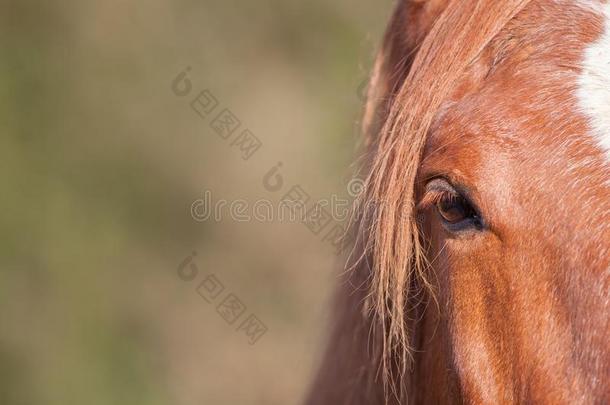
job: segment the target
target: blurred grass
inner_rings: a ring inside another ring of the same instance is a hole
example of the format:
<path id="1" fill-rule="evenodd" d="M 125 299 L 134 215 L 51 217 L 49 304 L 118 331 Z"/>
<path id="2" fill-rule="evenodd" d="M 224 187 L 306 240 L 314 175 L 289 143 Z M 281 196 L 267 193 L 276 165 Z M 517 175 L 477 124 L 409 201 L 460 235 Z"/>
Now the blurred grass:
<path id="1" fill-rule="evenodd" d="M 284 163 L 283 174 L 289 182 L 303 184 L 317 199 L 341 192 L 356 142 L 356 124 L 361 103 L 356 94 L 384 25 L 391 2 L 266 0 L 260 1 L 68 1 L 56 2 L 0 1 L 0 177 L 2 188 L 0 226 L 3 242 L 0 246 L 0 404 L 297 404 L 320 352 L 328 299 L 336 272 L 334 252 L 300 224 L 213 222 L 197 223 L 189 215 L 190 204 L 208 188 L 216 200 L 274 198 L 260 185 L 263 174 L 280 160 Z M 208 88 L 264 142 L 262 151 L 246 163 L 170 90 L 170 82 L 186 66 L 191 66 L 194 89 Z M 194 249 L 201 273 L 213 273 L 270 327 L 263 339 L 253 347 L 196 294 L 193 285 L 177 278 L 175 268 Z"/>

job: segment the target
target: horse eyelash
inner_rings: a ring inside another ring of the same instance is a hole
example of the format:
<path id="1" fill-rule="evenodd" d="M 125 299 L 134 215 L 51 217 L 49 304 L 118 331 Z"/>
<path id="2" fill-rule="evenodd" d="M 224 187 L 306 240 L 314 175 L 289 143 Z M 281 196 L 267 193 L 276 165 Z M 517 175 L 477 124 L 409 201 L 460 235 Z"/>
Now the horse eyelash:
<path id="1" fill-rule="evenodd" d="M 454 201 L 460 199 L 461 197 L 460 195 L 453 192 L 447 190 L 433 189 L 428 189 L 425 194 L 421 201 L 418 203 L 416 207 L 418 211 L 422 211 L 433 207 L 440 202 L 444 200 Z"/>

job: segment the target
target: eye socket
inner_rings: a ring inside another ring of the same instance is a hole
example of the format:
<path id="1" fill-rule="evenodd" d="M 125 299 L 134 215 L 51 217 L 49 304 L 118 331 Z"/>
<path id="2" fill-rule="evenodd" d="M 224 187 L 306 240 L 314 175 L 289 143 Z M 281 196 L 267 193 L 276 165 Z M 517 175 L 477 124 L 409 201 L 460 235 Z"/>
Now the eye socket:
<path id="1" fill-rule="evenodd" d="M 455 233 L 470 230 L 482 230 L 484 227 L 484 222 L 475 206 L 470 201 L 466 194 L 459 191 L 447 181 L 438 177 L 427 184 L 426 191 L 426 196 L 422 202 L 422 207 L 429 206 L 436 209 L 444 227 L 449 231 Z"/>

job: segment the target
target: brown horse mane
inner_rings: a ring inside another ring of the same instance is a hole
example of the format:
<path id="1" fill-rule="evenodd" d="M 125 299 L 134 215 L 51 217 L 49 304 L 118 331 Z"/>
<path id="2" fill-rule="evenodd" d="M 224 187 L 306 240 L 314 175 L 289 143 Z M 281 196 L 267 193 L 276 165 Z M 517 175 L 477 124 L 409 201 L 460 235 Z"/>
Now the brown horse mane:
<path id="1" fill-rule="evenodd" d="M 356 251 L 364 252 L 350 263 L 351 269 L 364 268 L 367 293 L 364 297 L 364 315 L 372 318 L 370 343 L 382 346 L 370 353 L 378 356 L 376 370 L 367 374 L 376 381 L 381 373 L 385 394 L 391 393 L 396 400 L 406 398 L 406 375 L 412 363 L 414 326 L 410 308 L 415 297 L 425 288 L 434 295 L 426 276 L 428 264 L 416 216 L 417 174 L 428 132 L 441 104 L 455 88 L 460 77 L 514 16 L 528 4 L 530 0 L 507 0 L 451 1 L 401 1 L 394 13 L 374 66 L 364 116 L 366 158 L 363 163 L 368 174 L 366 191 L 356 205 Z M 414 27 L 404 27 L 405 14 L 409 14 Z M 419 19 L 413 17 L 417 11 Z"/>

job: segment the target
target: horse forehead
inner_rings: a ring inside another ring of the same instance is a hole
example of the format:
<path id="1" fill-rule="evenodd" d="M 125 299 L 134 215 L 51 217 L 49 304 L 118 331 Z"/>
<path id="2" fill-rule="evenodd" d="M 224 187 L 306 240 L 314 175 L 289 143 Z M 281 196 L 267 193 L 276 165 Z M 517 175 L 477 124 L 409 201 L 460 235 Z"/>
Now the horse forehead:
<path id="1" fill-rule="evenodd" d="M 556 127 L 545 139 L 525 136 L 525 140 L 552 145 L 578 144 L 595 145 L 594 149 L 587 148 L 586 153 L 572 154 L 605 166 L 610 160 L 610 3 L 599 0 L 560 1 L 541 1 L 535 4 L 515 23 L 514 32 L 506 31 L 488 48 L 489 56 L 474 63 L 456 90 L 443 105 L 437 115 L 427 144 L 453 143 L 456 148 L 468 146 L 451 138 L 459 137 L 466 126 L 476 125 L 485 120 L 496 124 L 500 121 L 524 121 L 525 116 L 531 119 L 538 111 L 537 124 L 544 121 L 547 128 Z M 486 139 L 503 136 L 502 131 L 493 131 L 478 135 Z M 457 114 L 468 120 L 453 120 L 453 129 L 446 119 Z M 507 58 L 500 57 L 506 48 L 511 49 Z M 528 127 L 516 135 L 523 140 Z M 491 70 L 503 71 L 509 74 L 491 74 Z M 495 67 L 488 67 L 498 59 L 503 60 Z M 539 21 L 539 28 L 534 26 L 530 21 Z M 521 40 L 511 41 L 514 36 Z"/>
<path id="2" fill-rule="evenodd" d="M 580 109 L 588 119 L 592 134 L 600 148 L 604 151 L 607 163 L 610 161 L 610 3 L 605 3 L 595 8 L 594 12 L 601 15 L 603 23 L 603 31 L 600 37 L 594 42 L 588 45 L 584 53 L 582 64 L 582 71 L 578 79 L 578 88 L 577 95 Z"/>

